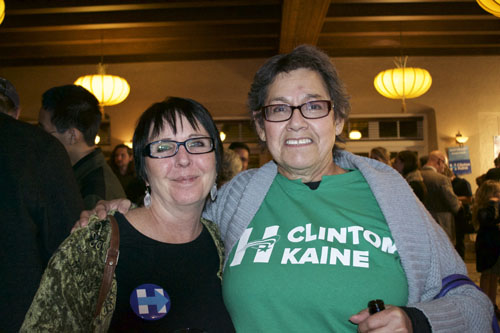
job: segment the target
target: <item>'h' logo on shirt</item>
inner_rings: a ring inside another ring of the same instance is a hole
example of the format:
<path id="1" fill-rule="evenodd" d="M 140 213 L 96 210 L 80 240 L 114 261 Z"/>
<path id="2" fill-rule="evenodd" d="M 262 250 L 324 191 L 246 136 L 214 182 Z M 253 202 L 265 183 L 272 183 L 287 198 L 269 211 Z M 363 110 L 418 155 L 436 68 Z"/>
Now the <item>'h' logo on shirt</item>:
<path id="1" fill-rule="evenodd" d="M 240 239 L 233 259 L 230 266 L 235 266 L 240 264 L 244 256 L 247 249 L 252 248 L 257 250 L 255 255 L 254 262 L 257 263 L 268 263 L 273 250 L 275 243 L 279 240 L 280 236 L 276 234 L 278 234 L 279 226 L 270 226 L 265 228 L 264 234 L 261 240 L 249 242 L 249 239 L 252 232 L 253 228 L 249 228 L 245 230 Z"/>

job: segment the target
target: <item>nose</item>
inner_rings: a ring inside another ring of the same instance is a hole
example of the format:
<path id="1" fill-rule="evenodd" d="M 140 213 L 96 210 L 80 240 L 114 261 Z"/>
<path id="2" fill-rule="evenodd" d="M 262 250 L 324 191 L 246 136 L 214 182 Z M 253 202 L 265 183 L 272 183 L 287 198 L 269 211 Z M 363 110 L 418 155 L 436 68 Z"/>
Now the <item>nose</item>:
<path id="1" fill-rule="evenodd" d="M 302 115 L 299 108 L 295 107 L 292 111 L 292 115 L 291 117 L 288 121 L 287 128 L 293 131 L 295 131 L 306 128 L 308 127 L 308 123 L 307 121 Z"/>
<path id="2" fill-rule="evenodd" d="M 180 166 L 181 167 L 185 167 L 191 164 L 191 154 L 187 152 L 187 151 L 184 145 L 180 145 L 177 153 L 174 157 L 176 160 L 176 165 Z"/>

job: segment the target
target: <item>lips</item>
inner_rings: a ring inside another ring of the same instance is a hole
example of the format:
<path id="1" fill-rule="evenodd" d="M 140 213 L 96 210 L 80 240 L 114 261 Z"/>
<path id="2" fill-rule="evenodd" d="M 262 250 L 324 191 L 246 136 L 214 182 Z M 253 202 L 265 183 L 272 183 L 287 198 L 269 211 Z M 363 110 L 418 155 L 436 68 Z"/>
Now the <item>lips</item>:
<path id="1" fill-rule="evenodd" d="M 174 179 L 173 180 L 180 183 L 190 183 L 196 180 L 197 176 L 181 176 L 183 177 L 178 177 Z"/>
<path id="2" fill-rule="evenodd" d="M 308 138 L 300 138 L 296 139 L 288 139 L 284 142 L 288 145 L 304 145 L 312 143 L 312 140 Z"/>

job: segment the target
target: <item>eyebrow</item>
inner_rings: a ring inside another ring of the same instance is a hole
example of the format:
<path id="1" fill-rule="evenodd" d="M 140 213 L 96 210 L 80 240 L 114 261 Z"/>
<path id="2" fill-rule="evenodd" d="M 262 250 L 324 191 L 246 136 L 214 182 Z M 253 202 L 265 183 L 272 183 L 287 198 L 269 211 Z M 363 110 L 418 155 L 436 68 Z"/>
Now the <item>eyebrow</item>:
<path id="1" fill-rule="evenodd" d="M 280 97 L 282 96 L 278 97 L 277 97 L 270 100 L 269 103 L 277 102 L 281 102 L 287 104 L 291 104 L 287 98 L 285 97 Z M 306 101 L 307 100 L 314 98 L 324 98 L 319 94 L 306 94 L 305 97 Z"/>
<path id="2" fill-rule="evenodd" d="M 194 138 L 207 137 L 211 138 L 211 137 L 209 133 L 205 134 L 199 133 L 192 133 L 194 134 L 190 134 L 186 140 Z M 173 141 L 180 142 L 172 138 L 168 137 L 166 138 L 159 138 L 151 141 L 158 141 L 162 140 L 169 141 Z"/>

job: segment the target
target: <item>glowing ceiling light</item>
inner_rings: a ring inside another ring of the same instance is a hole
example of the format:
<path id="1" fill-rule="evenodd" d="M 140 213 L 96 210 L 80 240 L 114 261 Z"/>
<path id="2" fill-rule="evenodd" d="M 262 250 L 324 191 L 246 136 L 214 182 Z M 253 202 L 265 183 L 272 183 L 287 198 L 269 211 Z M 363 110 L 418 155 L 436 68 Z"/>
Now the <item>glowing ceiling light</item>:
<path id="1" fill-rule="evenodd" d="M 376 90 L 385 97 L 393 99 L 402 99 L 403 111 L 406 111 L 406 107 L 405 100 L 418 97 L 422 95 L 428 91 L 432 83 L 432 77 L 428 71 L 420 68 L 406 67 L 406 57 L 403 63 L 402 59 L 396 64 L 398 67 L 380 72 L 374 79 L 374 85 Z"/>
<path id="2" fill-rule="evenodd" d="M 118 76 L 105 74 L 104 66 L 100 62 L 99 67 L 99 74 L 80 76 L 74 83 L 75 85 L 79 85 L 93 93 L 100 103 L 101 107 L 115 105 L 124 101 L 127 97 L 130 91 L 130 87 L 127 81 L 123 78 Z"/>
<path id="3" fill-rule="evenodd" d="M 500 1 L 496 0 L 477 0 L 477 3 L 486 11 L 494 15 L 495 16 L 500 17 Z"/>
<path id="4" fill-rule="evenodd" d="M 3 21 L 5 16 L 5 5 L 4 0 L 0 0 L 0 25 Z"/>

